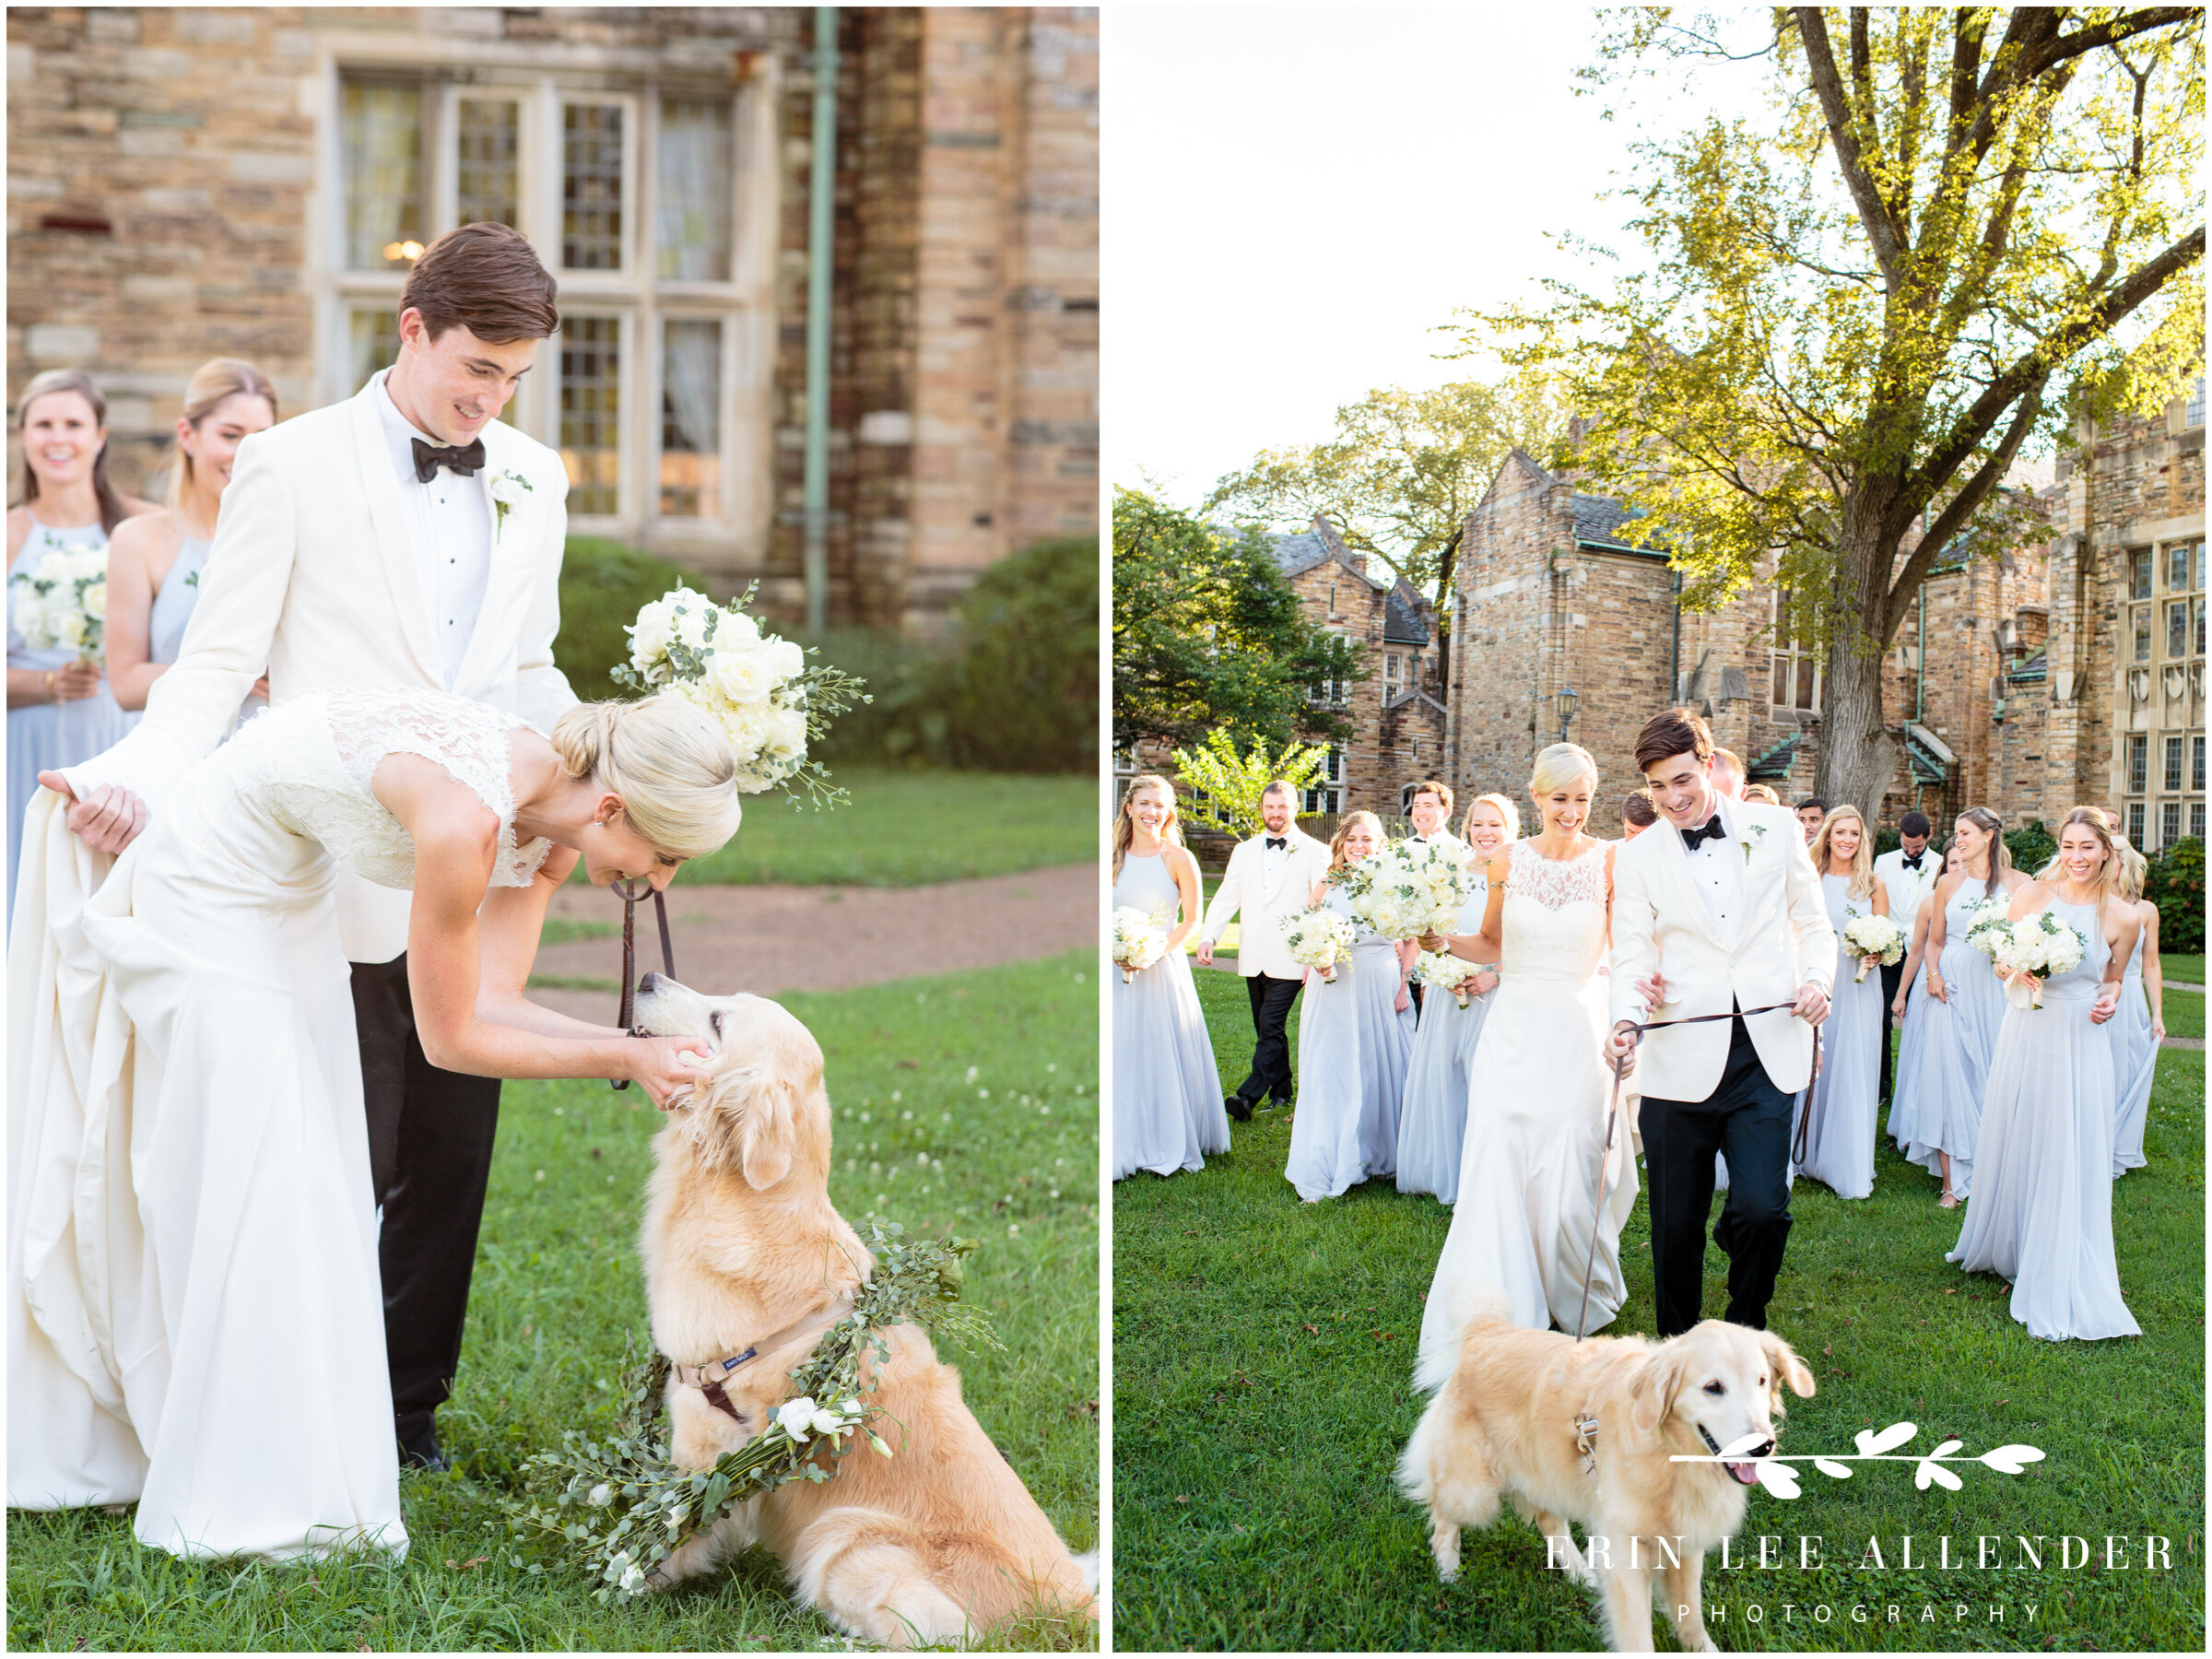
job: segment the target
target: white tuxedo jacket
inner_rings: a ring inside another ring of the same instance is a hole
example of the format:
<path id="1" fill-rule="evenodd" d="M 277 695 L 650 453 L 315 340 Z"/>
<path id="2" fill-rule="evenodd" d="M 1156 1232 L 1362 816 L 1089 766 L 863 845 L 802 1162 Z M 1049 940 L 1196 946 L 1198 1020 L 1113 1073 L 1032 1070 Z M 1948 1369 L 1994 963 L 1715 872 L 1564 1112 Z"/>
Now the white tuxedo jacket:
<path id="1" fill-rule="evenodd" d="M 1690 876 L 1679 830 L 1665 818 L 1615 854 L 1610 1003 L 1612 1021 L 1677 1018 L 1791 1002 L 1803 983 L 1831 987 L 1838 943 L 1800 827 L 1793 815 L 1777 806 L 1730 800 L 1724 808 L 1733 827 L 1728 851 L 1743 860 L 1743 900 L 1733 949 L 1725 944 Z M 1638 1088 L 1644 1097 L 1691 1101 L 1708 1099 L 1722 1080 L 1731 1040 L 1731 1021 L 1715 1021 L 1646 1033 L 1638 1054 Z M 1812 1026 L 1786 1012 L 1750 1018 L 1746 1027 L 1771 1083 L 1793 1094 L 1810 1079 L 1815 1036 Z M 1670 1000 L 1646 1016 L 1636 984 L 1656 971 L 1663 976 Z"/>
<path id="2" fill-rule="evenodd" d="M 1897 848 L 1877 856 L 1873 862 L 1874 873 L 1886 888 L 1888 902 L 1888 915 L 1910 933 L 1920 903 L 1932 894 L 1943 872 L 1943 858 L 1932 842 L 1924 849 L 1918 870 L 1905 868 L 1903 849 Z"/>
<path id="3" fill-rule="evenodd" d="M 317 689 L 445 688 L 430 597 L 423 592 L 407 512 L 378 409 L 375 380 L 350 400 L 306 413 L 247 439 L 241 446 L 179 659 L 152 687 L 144 718 L 127 737 L 97 758 L 65 771 L 79 796 L 104 783 L 137 793 L 157 814 L 167 792 L 222 741 L 253 681 L 266 669 L 273 705 Z M 519 715 L 542 732 L 578 700 L 552 661 L 569 480 L 557 453 L 496 419 L 481 431 L 487 463 L 473 482 L 487 495 L 496 475 L 520 473 L 533 488 L 494 533 L 482 606 L 453 691 Z M 341 932 L 349 960 L 389 961 L 406 947 L 410 895 L 340 872 L 337 894 Z"/>
<path id="4" fill-rule="evenodd" d="M 1241 916 L 1238 961 L 1240 971 L 1246 978 L 1261 974 L 1286 979 L 1302 979 L 1306 970 L 1292 958 L 1283 939 L 1284 924 L 1310 907 L 1312 888 L 1328 871 L 1328 845 L 1291 826 L 1288 832 L 1288 848 L 1276 884 L 1269 889 L 1263 879 L 1264 835 L 1248 839 L 1233 849 L 1222 882 L 1208 905 L 1199 938 L 1207 946 L 1218 942 L 1232 917 Z"/>

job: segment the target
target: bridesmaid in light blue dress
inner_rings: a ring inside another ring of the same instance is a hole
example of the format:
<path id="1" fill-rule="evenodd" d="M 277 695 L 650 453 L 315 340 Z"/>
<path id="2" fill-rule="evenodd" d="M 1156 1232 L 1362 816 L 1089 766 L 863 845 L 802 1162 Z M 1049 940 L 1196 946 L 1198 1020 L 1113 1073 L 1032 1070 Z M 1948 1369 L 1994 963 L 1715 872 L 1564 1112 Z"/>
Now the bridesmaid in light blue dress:
<path id="1" fill-rule="evenodd" d="M 1933 923 L 1934 904 L 1932 895 L 1922 900 L 1915 913 L 1900 989 L 1889 1011 L 1902 1022 L 1896 1062 L 1891 1111 L 1887 1132 L 1900 1154 L 1910 1143 L 1921 1088 L 1925 1031 L 1930 1003 L 1922 982 L 1921 970 L 1929 958 L 1928 940 Z M 1947 857 L 1945 873 L 1957 867 L 1956 857 Z"/>
<path id="2" fill-rule="evenodd" d="M 1300 1019 L 1299 1092 L 1285 1176 L 1307 1203 L 1339 1195 L 1364 1181 L 1395 1175 L 1398 1115 L 1413 1032 L 1413 1018 L 1399 946 L 1355 924 L 1357 938 L 1350 959 L 1337 964 L 1331 982 L 1309 971 Z M 1351 919 L 1351 904 L 1337 879 L 1350 865 L 1381 850 L 1383 841 L 1380 822 L 1371 812 L 1359 811 L 1345 818 L 1332 843 L 1330 872 L 1314 887 L 1312 902 Z"/>
<path id="3" fill-rule="evenodd" d="M 1880 1046 L 1887 1039 L 1887 1014 L 1877 967 L 1858 977 L 1864 962 L 1842 939 L 1844 926 L 1853 916 L 1888 914 L 1887 888 L 1873 872 L 1871 841 L 1857 807 L 1844 803 L 1827 815 L 1810 850 L 1815 867 L 1822 871 L 1822 888 L 1829 916 L 1839 940 L 1830 1014 L 1821 1030 L 1822 1058 L 1818 1077 L 1797 1098 L 1793 1134 L 1794 1171 L 1827 1184 L 1840 1198 L 1863 1199 L 1872 1195 L 1878 1097 Z"/>
<path id="4" fill-rule="evenodd" d="M 117 702 L 98 663 L 81 664 L 79 652 L 67 646 L 31 649 L 18 624 L 30 595 L 25 582 L 50 553 L 64 550 L 106 551 L 111 535 L 131 515 L 153 511 L 152 504 L 119 495 L 105 475 L 105 402 L 90 377 L 76 370 L 56 370 L 33 377 L 18 404 L 17 418 L 24 456 L 20 500 L 8 512 L 8 651 L 6 903 L 12 920 L 24 812 L 36 791 L 39 771 L 76 765 L 115 744 L 136 722 Z"/>
<path id="5" fill-rule="evenodd" d="M 2130 905 L 2111 894 L 2112 830 L 2100 808 L 2076 807 L 2061 826 L 2058 863 L 2014 898 L 2009 912 L 2016 919 L 2047 910 L 2083 937 L 2080 964 L 2041 982 L 2041 1007 L 2007 1007 L 1993 1055 L 1973 1185 L 1958 1245 L 1946 1257 L 1971 1272 L 1992 1272 L 2013 1282 L 2009 1312 L 2038 1338 L 2097 1340 L 2142 1333 L 2121 1296 L 2112 1226 L 2112 1166 L 2115 1092 L 2115 1045 L 2101 1026 L 2116 1009 L 2121 988 L 2119 963 L 2134 951 L 2139 924 Z"/>
<path id="6" fill-rule="evenodd" d="M 1938 881 L 1924 977 L 1926 993 L 1936 1001 L 1927 1015 L 1920 1062 L 1922 1082 L 1911 1140 L 1903 1156 L 1942 1179 L 1941 1206 L 1951 1208 L 1969 1195 L 1981 1127 L 1988 1069 L 2007 1003 L 1990 959 L 1966 941 L 1973 913 L 1987 899 L 2015 894 L 2028 877 L 2013 868 L 2001 832 L 2001 820 L 1985 808 L 1974 807 L 1960 815 L 1954 824 L 1954 844 L 1960 865 Z"/>
<path id="7" fill-rule="evenodd" d="M 1408 1068 L 1399 1128 L 1397 1185 L 1402 1194 L 1430 1193 L 1448 1206 L 1455 1203 L 1468 1101 L 1469 1069 L 1498 980 L 1494 970 L 1485 969 L 1460 987 L 1469 998 L 1464 1009 L 1456 994 L 1432 986 L 1424 994 Z M 1471 893 L 1459 913 L 1452 933 L 1460 936 L 1479 934 L 1488 904 L 1488 862 L 1518 837 L 1516 805 L 1501 794 L 1488 794 L 1471 803 L 1463 823 L 1462 838 L 1470 849 Z"/>
<path id="8" fill-rule="evenodd" d="M 2121 851 L 2120 897 L 2129 903 L 2139 925 L 2138 944 L 2125 969 L 2118 1011 L 2110 1025 L 2115 1044 L 2117 1086 L 2113 1161 L 2114 1179 L 2146 1163 L 2143 1147 L 2149 1097 L 2154 1082 L 2157 1058 L 2167 1031 L 2162 1018 L 2162 979 L 2158 948 L 2159 911 L 2156 904 L 2142 898 L 2146 865 L 2142 855 L 2122 838 L 2116 838 Z"/>
<path id="9" fill-rule="evenodd" d="M 1230 1135 L 1215 1056 L 1182 943 L 1201 919 L 1197 862 L 1182 845 L 1171 784 L 1156 774 L 1134 778 L 1117 812 L 1113 834 L 1114 908 L 1132 908 L 1167 923 L 1167 948 L 1158 962 L 1124 971 L 1119 964 L 1110 966 L 1113 1022 L 1113 1180 L 1120 1181 L 1143 1170 L 1162 1176 L 1204 1169 L 1206 1154 L 1228 1151 Z"/>

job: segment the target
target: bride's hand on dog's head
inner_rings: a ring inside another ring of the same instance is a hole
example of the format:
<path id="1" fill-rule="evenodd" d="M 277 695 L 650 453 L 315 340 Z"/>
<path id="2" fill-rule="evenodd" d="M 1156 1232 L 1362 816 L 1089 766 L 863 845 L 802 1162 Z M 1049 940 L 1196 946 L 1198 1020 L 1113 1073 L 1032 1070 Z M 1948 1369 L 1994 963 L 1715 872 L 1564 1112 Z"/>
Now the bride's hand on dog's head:
<path id="1" fill-rule="evenodd" d="M 641 1085 L 656 1105 L 664 1111 L 682 1102 L 703 1074 L 697 1063 L 710 1053 L 702 1040 L 691 1037 L 654 1036 L 630 1040 L 634 1045 L 631 1078 Z"/>

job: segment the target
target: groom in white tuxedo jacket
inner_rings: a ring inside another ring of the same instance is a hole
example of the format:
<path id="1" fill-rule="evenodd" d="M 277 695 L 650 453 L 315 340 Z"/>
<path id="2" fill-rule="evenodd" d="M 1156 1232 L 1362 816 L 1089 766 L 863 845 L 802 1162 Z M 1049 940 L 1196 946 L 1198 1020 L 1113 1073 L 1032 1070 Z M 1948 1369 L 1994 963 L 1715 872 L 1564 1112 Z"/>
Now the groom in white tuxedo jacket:
<path id="1" fill-rule="evenodd" d="M 1730 1258 L 1728 1321 L 1762 1330 L 1790 1228 L 1787 1170 L 1794 1097 L 1813 1076 L 1816 1028 L 1826 1017 L 1838 945 L 1797 821 L 1782 808 L 1727 799 L 1712 784 L 1712 737 L 1698 716 L 1677 709 L 1646 723 L 1635 751 L 1661 821 L 1618 849 L 1613 875 L 1610 1058 L 1637 1053 L 1641 1131 L 1649 1181 L 1657 1329 L 1662 1339 L 1685 1332 L 1700 1320 L 1705 1225 L 1715 1181 L 1715 1152 L 1725 1154 L 1730 1178 L 1728 1198 L 1713 1238 Z M 1637 1040 L 1632 1026 L 1705 1016 L 1718 1018 L 1653 1031 Z M 1780 1006 L 1789 1010 L 1729 1018 L 1730 1012 Z"/>
<path id="2" fill-rule="evenodd" d="M 1286 1023 L 1303 982 L 1305 970 L 1292 959 L 1283 938 L 1283 924 L 1310 907 L 1312 888 L 1328 871 L 1328 846 L 1298 830 L 1294 821 L 1294 793 L 1288 782 L 1278 780 L 1269 783 L 1262 797 L 1263 832 L 1240 843 L 1232 852 L 1224 877 L 1206 911 L 1196 954 L 1201 964 L 1211 966 L 1214 948 L 1232 918 L 1242 915 L 1237 963 L 1247 982 L 1256 1038 L 1252 1071 L 1224 1103 L 1230 1115 L 1245 1122 L 1264 1098 L 1279 1106 L 1290 1103 L 1294 1088 Z"/>
<path id="3" fill-rule="evenodd" d="M 350 400 L 305 414 L 244 441 L 222 502 L 213 546 L 178 660 L 154 685 L 142 724 L 112 749 L 69 771 L 69 827 L 98 851 L 121 852 L 175 783 L 222 740 L 251 683 L 266 669 L 273 704 L 324 688 L 443 688 L 520 715 L 543 733 L 577 699 L 552 661 L 568 481 L 559 455 L 496 418 L 557 322 L 554 282 L 519 232 L 489 223 L 449 231 L 419 257 L 401 298 L 399 359 Z M 415 1466 L 443 1467 L 432 1418 L 455 1376 L 495 1126 L 500 1082 L 431 1068 L 415 1033 L 405 953 L 411 896 L 338 874 L 339 930 L 352 971 L 375 1199 L 382 1207 L 380 1251 L 397 1439 L 403 1457 Z"/>

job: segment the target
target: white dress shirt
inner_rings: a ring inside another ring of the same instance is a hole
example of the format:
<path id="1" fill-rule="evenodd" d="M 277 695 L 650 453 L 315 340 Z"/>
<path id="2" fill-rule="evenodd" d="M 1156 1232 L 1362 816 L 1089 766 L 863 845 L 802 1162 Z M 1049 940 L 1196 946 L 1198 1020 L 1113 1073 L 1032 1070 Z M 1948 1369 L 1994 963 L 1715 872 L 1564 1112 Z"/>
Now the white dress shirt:
<path id="1" fill-rule="evenodd" d="M 1931 844 L 1924 847 L 1918 869 L 1906 868 L 1901 847 L 1877 856 L 1872 865 L 1876 875 L 1882 880 L 1888 898 L 1888 915 L 1909 928 L 1921 901 L 1932 892 L 1943 870 L 1943 858 Z"/>
<path id="2" fill-rule="evenodd" d="M 455 682 L 485 598 L 490 563 L 492 512 L 483 473 L 466 479 L 442 467 L 427 482 L 418 481 L 411 440 L 448 448 L 409 422 L 396 407 L 384 383 L 385 370 L 376 377 L 380 394 L 377 406 L 406 501 L 423 596 L 431 606 L 444 683 L 450 690 Z"/>
<path id="3" fill-rule="evenodd" d="M 1743 905 L 1743 854 L 1727 797 L 1715 793 L 1716 817 L 1725 831 L 1719 840 L 1706 839 L 1686 853 L 1689 877 L 1725 945 L 1733 947 Z"/>
<path id="4" fill-rule="evenodd" d="M 1289 857 L 1288 830 L 1282 838 L 1274 838 L 1271 832 L 1263 830 L 1261 870 L 1264 895 L 1274 891 Z M 1282 845 L 1271 845 L 1266 844 L 1269 839 L 1279 840 Z"/>

